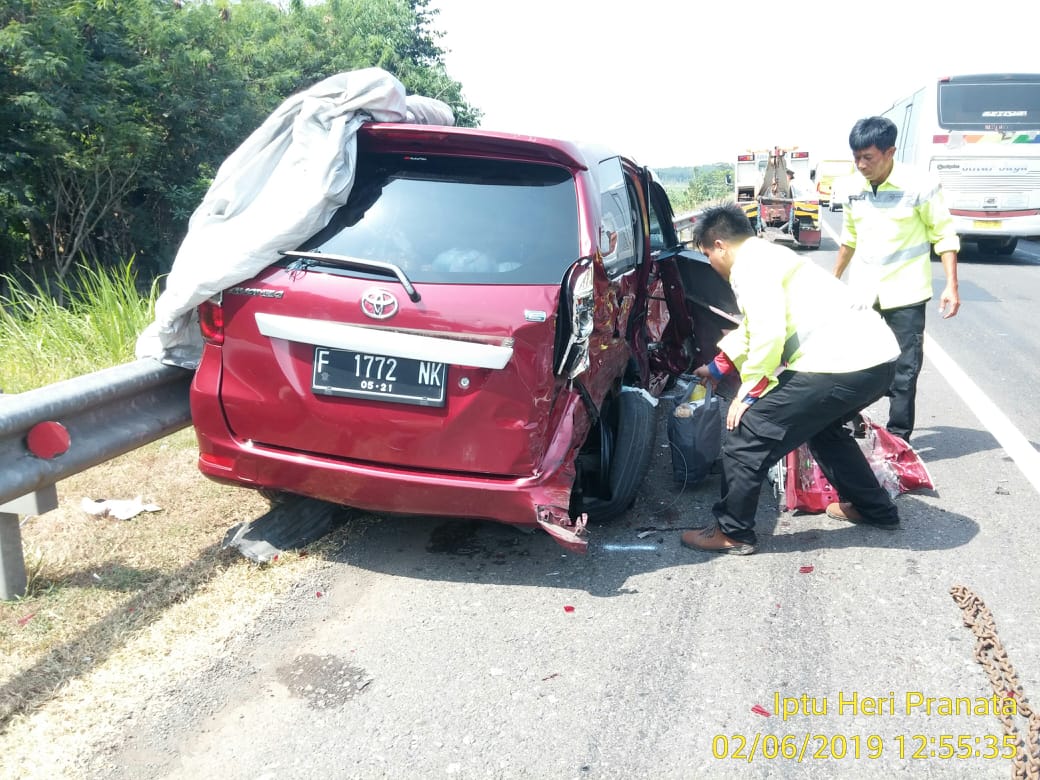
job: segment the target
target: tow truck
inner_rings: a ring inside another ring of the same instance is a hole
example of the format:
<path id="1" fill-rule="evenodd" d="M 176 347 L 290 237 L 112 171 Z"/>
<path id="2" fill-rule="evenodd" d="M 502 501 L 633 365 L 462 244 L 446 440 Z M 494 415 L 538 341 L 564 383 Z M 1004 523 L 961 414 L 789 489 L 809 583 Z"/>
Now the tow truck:
<path id="1" fill-rule="evenodd" d="M 811 178 L 809 152 L 775 147 L 767 152 L 751 152 L 739 155 L 734 183 L 736 200 L 757 228 L 760 236 L 768 240 L 790 242 L 797 248 L 818 249 L 822 237 L 819 212 L 819 201 L 798 199 L 794 197 L 786 172 L 790 168 L 807 181 Z M 760 169 L 763 162 L 762 179 L 749 186 L 752 176 L 750 171 Z M 794 221 L 790 219 L 794 209 Z"/>

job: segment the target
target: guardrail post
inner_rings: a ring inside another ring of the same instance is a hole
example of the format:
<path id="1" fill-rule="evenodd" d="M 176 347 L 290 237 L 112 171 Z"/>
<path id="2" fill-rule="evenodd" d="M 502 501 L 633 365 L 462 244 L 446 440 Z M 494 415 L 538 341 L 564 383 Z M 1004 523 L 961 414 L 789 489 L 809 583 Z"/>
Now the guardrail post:
<path id="1" fill-rule="evenodd" d="M 27 587 L 27 580 L 20 531 L 20 515 L 38 515 L 56 508 L 58 504 L 56 486 L 50 485 L 32 494 L 18 498 L 0 506 L 0 600 L 13 600 L 24 595 Z"/>
<path id="2" fill-rule="evenodd" d="M 0 600 L 12 600 L 25 594 L 27 582 L 19 526 L 19 515 L 0 511 Z"/>

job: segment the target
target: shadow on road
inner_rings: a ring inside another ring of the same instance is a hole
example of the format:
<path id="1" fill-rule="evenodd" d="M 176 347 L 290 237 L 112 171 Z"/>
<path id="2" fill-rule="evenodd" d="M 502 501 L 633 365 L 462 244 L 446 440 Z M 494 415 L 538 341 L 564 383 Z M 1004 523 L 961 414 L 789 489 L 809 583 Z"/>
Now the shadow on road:
<path id="1" fill-rule="evenodd" d="M 1000 449 L 1000 445 L 992 434 L 985 430 L 947 426 L 932 426 L 927 428 L 922 428 L 915 431 L 912 440 L 913 447 L 927 464 L 949 459 L 953 460 L 971 454 L 991 450 Z M 1032 446 L 1037 447 L 1036 443 L 1031 442 Z"/>
<path id="2" fill-rule="evenodd" d="M 698 488 L 685 504 L 655 517 L 636 508 L 629 517 L 609 526 L 592 526 L 588 555 L 571 555 L 540 530 L 528 534 L 506 525 L 490 522 L 436 518 L 361 518 L 367 528 L 328 557 L 359 568 L 405 578 L 514 586 L 577 589 L 598 597 L 614 597 L 638 592 L 628 584 L 641 574 L 667 569 L 690 571 L 688 567 L 728 557 L 682 548 L 679 533 L 697 525 L 707 516 L 706 507 L 718 492 L 717 477 Z M 758 519 L 759 549 L 755 557 L 780 556 L 827 548 L 895 549 L 921 552 L 956 548 L 965 545 L 979 532 L 979 524 L 972 518 L 936 508 L 907 494 L 898 500 L 903 527 L 895 532 L 853 525 L 818 515 L 780 514 L 772 496 L 761 502 Z"/>

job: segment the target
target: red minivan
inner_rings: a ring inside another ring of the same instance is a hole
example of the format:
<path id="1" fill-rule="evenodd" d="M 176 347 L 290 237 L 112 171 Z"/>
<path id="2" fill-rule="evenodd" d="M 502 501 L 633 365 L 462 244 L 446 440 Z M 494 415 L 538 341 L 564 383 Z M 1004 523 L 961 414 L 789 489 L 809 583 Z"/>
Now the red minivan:
<path id="1" fill-rule="evenodd" d="M 617 518 L 631 505 L 647 470 L 654 444 L 656 400 L 676 376 L 710 360 L 723 322 L 708 310 L 712 304 L 733 311 L 732 299 L 699 254 L 683 250 L 675 235 L 669 201 L 649 170 L 611 152 L 562 141 L 453 127 L 371 123 L 358 131 L 356 176 L 349 199 L 324 229 L 247 281 L 234 285 L 198 308 L 205 346 L 190 394 L 201 471 L 212 479 L 271 492 L 296 494 L 380 513 L 484 519 L 545 530 L 571 550 L 586 550 L 585 522 Z"/>

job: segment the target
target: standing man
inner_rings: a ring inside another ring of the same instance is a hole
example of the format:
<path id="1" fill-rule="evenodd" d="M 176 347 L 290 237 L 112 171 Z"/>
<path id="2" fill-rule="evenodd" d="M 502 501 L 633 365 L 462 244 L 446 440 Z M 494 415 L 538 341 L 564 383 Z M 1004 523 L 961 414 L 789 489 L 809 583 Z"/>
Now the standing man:
<path id="1" fill-rule="evenodd" d="M 863 304 L 875 307 L 895 334 L 901 352 L 888 393 L 890 399 L 887 429 L 908 442 L 914 428 L 916 387 L 923 360 L 923 342 L 927 303 L 932 297 L 931 247 L 940 255 L 947 282 L 940 298 L 939 311 L 944 319 L 955 316 L 959 309 L 957 255 L 961 246 L 937 179 L 929 173 L 916 171 L 894 160 L 897 126 L 887 118 L 875 116 L 857 120 L 848 138 L 857 168 L 864 178 L 861 190 L 853 193 L 843 211 L 843 229 L 834 274 L 839 279 L 851 262 L 849 285 Z"/>
<path id="2" fill-rule="evenodd" d="M 753 226 L 737 203 L 729 203 L 705 209 L 694 224 L 694 244 L 707 256 L 713 269 L 729 281 L 744 319 L 718 343 L 722 351 L 710 366 L 702 366 L 693 373 L 715 382 L 727 371 L 738 370 L 742 382 L 726 414 L 727 435 L 722 454 L 722 494 L 708 526 L 682 534 L 683 546 L 713 552 L 746 555 L 756 550 L 755 517 L 762 485 L 771 466 L 805 441 L 826 476 L 844 500 L 827 507 L 828 516 L 890 529 L 899 526 L 898 512 L 891 498 L 877 480 L 863 452 L 843 423 L 882 396 L 891 382 L 898 349 L 895 339 L 876 311 L 857 305 L 849 289 L 821 268 L 787 248 L 756 237 Z"/>

